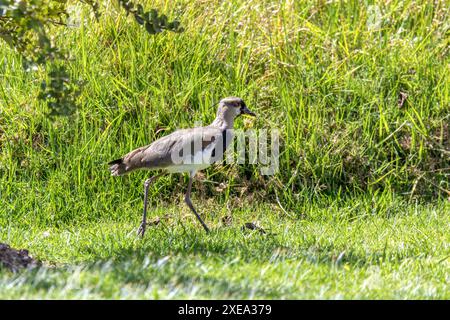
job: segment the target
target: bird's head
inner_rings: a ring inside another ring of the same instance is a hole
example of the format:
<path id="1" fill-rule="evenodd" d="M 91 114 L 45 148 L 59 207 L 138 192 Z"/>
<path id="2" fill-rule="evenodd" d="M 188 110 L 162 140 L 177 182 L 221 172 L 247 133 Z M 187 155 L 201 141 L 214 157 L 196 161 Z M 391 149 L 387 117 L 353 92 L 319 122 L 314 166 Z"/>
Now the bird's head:
<path id="1" fill-rule="evenodd" d="M 241 115 L 247 115 L 255 117 L 257 115 L 250 110 L 249 110 L 245 103 L 241 98 L 235 97 L 229 97 L 222 99 L 219 103 L 219 111 L 224 117 L 225 118 L 231 118 L 229 117 L 235 118 Z"/>

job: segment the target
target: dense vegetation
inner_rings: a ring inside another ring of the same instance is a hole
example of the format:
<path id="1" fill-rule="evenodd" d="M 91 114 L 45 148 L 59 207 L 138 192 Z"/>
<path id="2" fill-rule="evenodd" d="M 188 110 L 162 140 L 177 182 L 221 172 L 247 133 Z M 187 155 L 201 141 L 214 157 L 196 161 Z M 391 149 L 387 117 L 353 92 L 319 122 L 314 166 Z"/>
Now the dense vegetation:
<path id="1" fill-rule="evenodd" d="M 146 11 L 155 8 L 181 23 L 184 32 L 149 34 L 114 2 L 103 3 L 98 22 L 92 9 L 75 1 L 68 9 L 71 18 L 67 26 L 48 26 L 55 45 L 71 53 L 63 65 L 70 78 L 83 84 L 75 114 L 49 119 L 49 105 L 38 98 L 46 67 L 22 68 L 23 58 L 5 42 L 0 42 L 0 242 L 27 248 L 42 260 L 56 263 L 57 269 L 42 268 L 33 273 L 3 276 L 0 281 L 0 295 L 34 296 L 163 297 L 309 297 L 343 298 L 364 297 L 449 297 L 449 201 L 450 192 L 449 11 L 447 1 L 392 1 L 387 4 L 346 2 L 268 1 L 141 1 Z M 213 121 L 216 100 L 229 95 L 241 96 L 259 116 L 252 122 L 239 120 L 236 127 L 275 128 L 281 131 L 280 170 L 275 176 L 261 176 L 258 165 L 222 165 L 206 169 L 194 186 L 194 201 L 215 231 L 207 237 L 180 199 L 187 182 L 177 175 L 163 177 L 151 189 L 151 199 L 161 220 L 142 241 L 133 238 L 142 206 L 142 184 L 148 173 L 142 172 L 121 178 L 110 178 L 106 162 L 179 128 Z M 269 232 L 265 235 L 240 230 L 243 222 L 256 221 Z M 11 283 L 21 283 L 12 291 Z M 80 277 L 71 276 L 74 269 Z"/>

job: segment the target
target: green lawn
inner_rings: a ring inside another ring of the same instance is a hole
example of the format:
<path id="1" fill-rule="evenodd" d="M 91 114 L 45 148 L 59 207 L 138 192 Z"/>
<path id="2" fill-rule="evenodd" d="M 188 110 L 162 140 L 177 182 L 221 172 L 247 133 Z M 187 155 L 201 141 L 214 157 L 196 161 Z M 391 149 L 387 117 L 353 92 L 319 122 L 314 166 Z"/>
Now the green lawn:
<path id="1" fill-rule="evenodd" d="M 373 3 L 311 1 L 155 1 L 138 1 L 180 20 L 185 32 L 149 35 L 114 5 L 108 4 L 98 23 L 81 4 L 72 6 L 75 26 L 49 29 L 58 45 L 69 50 L 72 58 L 65 62 L 73 78 L 85 82 L 76 115 L 51 119 L 45 115 L 49 110 L 36 98 L 45 70 L 24 71 L 20 57 L 0 40 L 0 242 L 26 249 L 45 264 L 41 268 L 12 273 L 0 268 L 0 298 L 209 298 L 408 299 L 450 299 L 450 189 L 449 8 L 445 0 L 434 4 L 423 1 L 392 1 L 384 5 Z M 144 171 L 124 177 L 111 177 L 105 163 L 178 128 L 193 126 L 195 121 L 211 122 L 215 115 L 214 102 L 229 95 L 241 97 L 258 116 L 253 122 L 238 120 L 235 127 L 280 130 L 280 171 L 274 176 L 261 176 L 258 165 L 217 165 L 205 170 L 193 186 L 193 201 L 213 231 L 207 235 L 182 200 L 188 177 L 166 175 L 150 187 L 150 220 L 159 215 L 161 224 L 149 228 L 143 240 L 135 236 L 142 210 Z M 266 233 L 240 228 L 247 222 L 256 222 Z M 222 222 L 226 216 L 232 217 L 229 223 Z"/>
<path id="2" fill-rule="evenodd" d="M 14 223 L 2 230 L 1 241 L 27 248 L 49 264 L 35 271 L 16 274 L 3 274 L 0 278 L 0 298 L 234 298 L 345 299 L 390 298 L 449 299 L 450 265 L 450 225 L 449 206 L 390 205 L 382 209 L 375 203 L 373 207 L 364 200 L 357 200 L 350 203 L 315 205 L 310 210 L 315 212 L 310 218 L 293 220 L 275 207 L 245 204 L 233 209 L 231 225 L 224 225 L 220 218 L 228 213 L 226 208 L 213 210 L 211 206 L 200 205 L 201 210 L 210 212 L 207 219 L 213 230 L 210 235 L 206 234 L 184 205 L 155 210 L 161 216 L 168 215 L 158 226 L 151 227 L 143 240 L 135 235 L 140 213 L 136 210 L 124 213 L 121 221 L 105 218 L 100 221 L 87 221 L 64 227 L 35 228 L 25 227 L 26 223 Z M 255 220 L 266 230 L 266 234 L 240 228 L 244 223 Z"/>

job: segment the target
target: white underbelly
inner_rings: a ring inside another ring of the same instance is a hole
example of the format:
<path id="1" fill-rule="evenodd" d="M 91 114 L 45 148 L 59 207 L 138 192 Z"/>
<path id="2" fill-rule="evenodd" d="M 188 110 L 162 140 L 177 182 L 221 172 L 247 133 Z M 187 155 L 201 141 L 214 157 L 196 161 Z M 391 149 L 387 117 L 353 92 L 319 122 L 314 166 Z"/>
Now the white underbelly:
<path id="1" fill-rule="evenodd" d="M 204 164 L 182 164 L 174 166 L 170 166 L 165 168 L 169 173 L 191 172 L 199 171 L 204 169 L 208 167 L 210 165 L 208 164 L 202 163 Z"/>
<path id="2" fill-rule="evenodd" d="M 211 163 L 210 158 L 211 160 L 211 154 L 212 148 L 207 148 L 207 149 L 197 152 L 194 156 L 190 155 L 183 157 L 179 163 L 166 167 L 166 170 L 171 173 L 187 172 L 198 171 L 202 170 L 208 167 Z"/>

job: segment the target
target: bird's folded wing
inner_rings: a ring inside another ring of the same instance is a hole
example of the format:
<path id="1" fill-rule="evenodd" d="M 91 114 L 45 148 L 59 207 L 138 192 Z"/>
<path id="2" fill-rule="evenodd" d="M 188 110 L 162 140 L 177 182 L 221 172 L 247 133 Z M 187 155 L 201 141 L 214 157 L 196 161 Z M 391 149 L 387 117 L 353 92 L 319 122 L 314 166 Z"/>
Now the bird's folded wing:
<path id="1" fill-rule="evenodd" d="M 222 132 L 220 129 L 207 127 L 179 130 L 162 138 L 155 141 L 151 144 L 137 149 L 131 152 L 124 157 L 124 161 L 127 166 L 152 168 L 163 168 L 171 166 L 180 162 L 189 157 L 194 155 L 207 149 L 212 149 L 222 137 Z"/>

